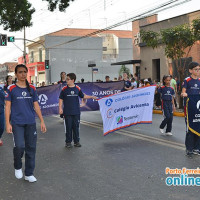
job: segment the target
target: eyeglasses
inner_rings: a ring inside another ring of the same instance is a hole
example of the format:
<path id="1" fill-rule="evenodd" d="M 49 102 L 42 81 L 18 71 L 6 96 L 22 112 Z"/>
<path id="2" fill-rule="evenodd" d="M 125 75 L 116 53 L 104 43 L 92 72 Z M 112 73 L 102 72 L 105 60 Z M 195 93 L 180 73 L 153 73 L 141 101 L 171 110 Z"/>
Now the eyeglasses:
<path id="1" fill-rule="evenodd" d="M 195 68 L 197 69 L 192 69 L 195 71 L 200 71 L 200 68 Z"/>

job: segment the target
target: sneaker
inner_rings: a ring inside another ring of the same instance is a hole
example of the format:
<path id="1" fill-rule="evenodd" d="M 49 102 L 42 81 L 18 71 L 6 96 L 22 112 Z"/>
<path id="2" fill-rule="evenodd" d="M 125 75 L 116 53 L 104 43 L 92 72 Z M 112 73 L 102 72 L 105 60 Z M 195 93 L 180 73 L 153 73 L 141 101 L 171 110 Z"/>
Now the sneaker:
<path id="1" fill-rule="evenodd" d="M 23 174 L 22 169 L 17 170 L 16 168 L 15 171 L 15 176 L 17 179 L 21 179 L 23 176 Z"/>
<path id="2" fill-rule="evenodd" d="M 193 152 L 191 152 L 187 150 L 186 151 L 186 156 L 190 158 L 192 158 Z"/>
<path id="3" fill-rule="evenodd" d="M 70 148 L 72 148 L 72 144 L 71 143 L 67 143 L 66 142 L 65 147 Z"/>
<path id="4" fill-rule="evenodd" d="M 165 135 L 170 136 L 174 135 L 170 132 L 166 132 Z"/>
<path id="5" fill-rule="evenodd" d="M 164 134 L 164 129 L 159 128 L 161 129 L 160 130 L 161 134 L 165 135 Z"/>
<path id="6" fill-rule="evenodd" d="M 200 155 L 200 150 L 196 149 L 194 149 L 193 152 L 193 154 L 198 155 Z"/>
<path id="7" fill-rule="evenodd" d="M 3 142 L 0 138 L 0 146 L 4 145 L 3 144 Z"/>
<path id="8" fill-rule="evenodd" d="M 79 143 L 74 143 L 74 146 L 77 147 L 81 147 L 82 145 L 78 142 Z"/>
<path id="9" fill-rule="evenodd" d="M 37 181 L 37 180 L 33 175 L 31 176 L 25 176 L 25 180 L 31 182 L 32 183 Z"/>

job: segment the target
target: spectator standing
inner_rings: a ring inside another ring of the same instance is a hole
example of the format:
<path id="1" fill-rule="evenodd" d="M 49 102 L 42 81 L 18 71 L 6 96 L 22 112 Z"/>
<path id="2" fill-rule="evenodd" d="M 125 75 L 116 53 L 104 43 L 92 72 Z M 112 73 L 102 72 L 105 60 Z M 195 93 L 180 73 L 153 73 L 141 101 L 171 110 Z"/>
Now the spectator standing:
<path id="1" fill-rule="evenodd" d="M 124 71 L 123 75 L 124 85 L 124 89 L 123 87 L 122 91 L 127 91 L 132 89 L 131 82 L 128 78 L 127 72 L 126 74 Z"/>
<path id="2" fill-rule="evenodd" d="M 131 84 L 132 88 L 137 88 L 137 83 L 135 79 L 136 78 L 132 78 L 131 80 Z"/>
<path id="3" fill-rule="evenodd" d="M 61 84 L 66 85 L 67 84 L 66 79 L 66 73 L 65 72 L 61 72 L 60 75 L 60 81 L 58 81 L 58 84 Z"/>

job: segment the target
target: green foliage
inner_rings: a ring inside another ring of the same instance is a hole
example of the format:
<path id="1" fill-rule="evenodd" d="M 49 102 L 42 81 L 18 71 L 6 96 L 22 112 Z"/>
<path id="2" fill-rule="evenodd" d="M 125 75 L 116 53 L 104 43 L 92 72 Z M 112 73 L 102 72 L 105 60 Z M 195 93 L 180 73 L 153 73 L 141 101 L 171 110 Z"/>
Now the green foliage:
<path id="1" fill-rule="evenodd" d="M 192 30 L 194 34 L 195 40 L 200 40 L 200 18 L 198 18 L 192 21 Z"/>
<path id="2" fill-rule="evenodd" d="M 153 49 L 157 47 L 159 43 L 159 33 L 152 31 L 147 31 L 141 30 L 140 33 L 143 43 L 144 41 L 148 47 L 152 47 Z"/>
<path id="3" fill-rule="evenodd" d="M 167 57 L 174 59 L 178 59 L 184 56 L 185 54 L 185 49 L 188 47 L 192 46 L 195 42 L 195 38 L 191 29 L 189 25 L 187 24 L 183 24 L 185 25 L 181 25 L 166 29 L 162 30 L 161 31 L 162 40 L 165 45 L 166 45 L 165 49 L 165 53 Z"/>
<path id="4" fill-rule="evenodd" d="M 44 0 L 42 1 L 47 1 L 49 4 L 48 8 L 50 11 L 54 11 L 57 7 L 58 6 L 59 11 L 63 12 L 64 11 L 65 11 L 67 7 L 68 7 L 70 2 L 75 0 Z"/>
<path id="5" fill-rule="evenodd" d="M 180 25 L 170 28 L 162 30 L 158 33 L 151 31 L 141 31 L 140 34 L 143 41 L 144 42 L 149 46 L 153 48 L 157 47 L 160 41 L 159 36 L 160 34 L 161 38 L 161 42 L 165 45 L 165 55 L 169 58 L 173 59 L 176 63 L 177 71 L 179 72 L 180 82 L 183 82 L 185 70 L 186 70 L 186 59 L 182 66 L 179 61 L 182 57 L 186 57 L 187 58 L 192 47 L 195 43 L 196 41 L 200 40 L 200 18 L 199 18 L 192 21 L 191 25 L 187 24 Z M 179 103 L 182 102 L 181 100 Z"/>
<path id="6" fill-rule="evenodd" d="M 124 65 L 122 65 L 119 71 L 119 75 L 122 75 L 123 73 L 127 73 L 128 76 L 130 73 L 130 69 L 128 68 Z"/>
<path id="7" fill-rule="evenodd" d="M 28 27 L 32 26 L 32 15 L 35 11 L 35 9 L 31 7 L 32 5 L 27 1 L 29 0 L 0 0 L 0 25 L 2 25 L 4 29 L 4 30 L 13 31 L 18 31 L 23 29 L 23 27 Z M 71 2 L 75 0 L 40 0 L 43 1 L 47 1 L 49 4 L 48 8 L 50 11 L 54 11 L 58 6 L 59 11 L 64 12 L 68 6 L 69 6 L 70 1 Z"/>
<path id="8" fill-rule="evenodd" d="M 22 29 L 24 26 L 28 27 L 32 25 L 31 21 L 32 17 L 32 15 L 35 11 L 35 9 L 33 8 L 31 8 L 31 4 L 26 0 L 0 0 L 0 25 L 3 25 L 4 30 L 14 31 L 18 31 Z"/>

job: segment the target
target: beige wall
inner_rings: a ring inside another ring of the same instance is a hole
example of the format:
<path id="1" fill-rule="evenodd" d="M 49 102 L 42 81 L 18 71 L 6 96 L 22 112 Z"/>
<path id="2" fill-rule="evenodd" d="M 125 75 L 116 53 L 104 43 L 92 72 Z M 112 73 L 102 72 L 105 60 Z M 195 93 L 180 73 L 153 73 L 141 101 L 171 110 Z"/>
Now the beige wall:
<path id="1" fill-rule="evenodd" d="M 133 52 L 137 53 L 138 52 L 140 51 L 141 64 L 140 66 L 141 78 L 146 78 L 151 77 L 153 81 L 155 78 L 155 73 L 153 68 L 153 64 L 152 60 L 155 59 L 160 59 L 160 78 L 162 79 L 163 75 L 166 75 L 170 73 L 169 70 L 171 70 L 169 60 L 165 55 L 164 49 L 164 45 L 159 45 L 159 47 L 155 49 L 153 49 L 150 47 L 140 47 L 140 50 L 138 50 L 138 47 L 133 46 Z M 140 26 L 140 30 L 150 30 L 158 32 L 162 29 L 165 29 L 173 27 L 182 24 L 189 23 L 194 19 L 200 17 L 200 11 L 199 11 L 185 15 L 180 16 L 166 20 L 158 22 L 144 26 Z M 200 62 L 200 53 L 199 55 L 200 49 L 200 45 L 198 41 L 197 44 L 193 47 L 191 52 L 189 56 L 192 56 L 194 61 Z M 147 68 L 145 71 L 145 67 Z M 139 56 L 136 57 L 139 58 Z"/>
<path id="2" fill-rule="evenodd" d="M 33 63 L 33 61 L 31 59 L 31 53 L 33 50 L 34 54 L 34 62 L 40 62 L 39 57 L 39 49 L 42 49 L 42 62 L 46 61 L 45 60 L 45 50 L 43 46 L 44 44 L 44 37 L 38 37 L 40 38 L 36 38 L 35 41 L 36 43 L 31 42 L 26 45 L 28 47 L 29 63 Z M 39 44 L 40 43 L 42 44 Z"/>
<path id="3" fill-rule="evenodd" d="M 157 22 L 157 15 L 152 15 L 152 16 L 145 18 L 135 21 L 132 22 L 132 29 L 133 37 L 132 35 L 133 41 L 133 59 L 135 60 L 139 60 L 141 58 L 140 55 L 140 50 L 139 43 L 137 45 L 137 40 L 140 38 L 137 37 L 139 32 L 140 32 L 140 27 L 151 23 Z M 139 42 L 141 41 L 138 41 L 138 43 Z"/>
<path id="4" fill-rule="evenodd" d="M 162 47 L 163 46 L 159 46 L 159 47 L 153 50 L 151 47 L 142 47 L 141 54 L 141 66 L 140 68 L 141 78 L 147 78 L 151 77 L 153 81 L 154 80 L 156 79 L 155 68 L 152 66 L 154 65 L 153 60 L 156 59 L 160 59 L 160 76 L 161 80 L 164 74 L 165 75 L 169 74 L 168 61 L 168 60 L 165 56 L 164 51 Z M 146 71 L 145 69 L 146 67 Z"/>

